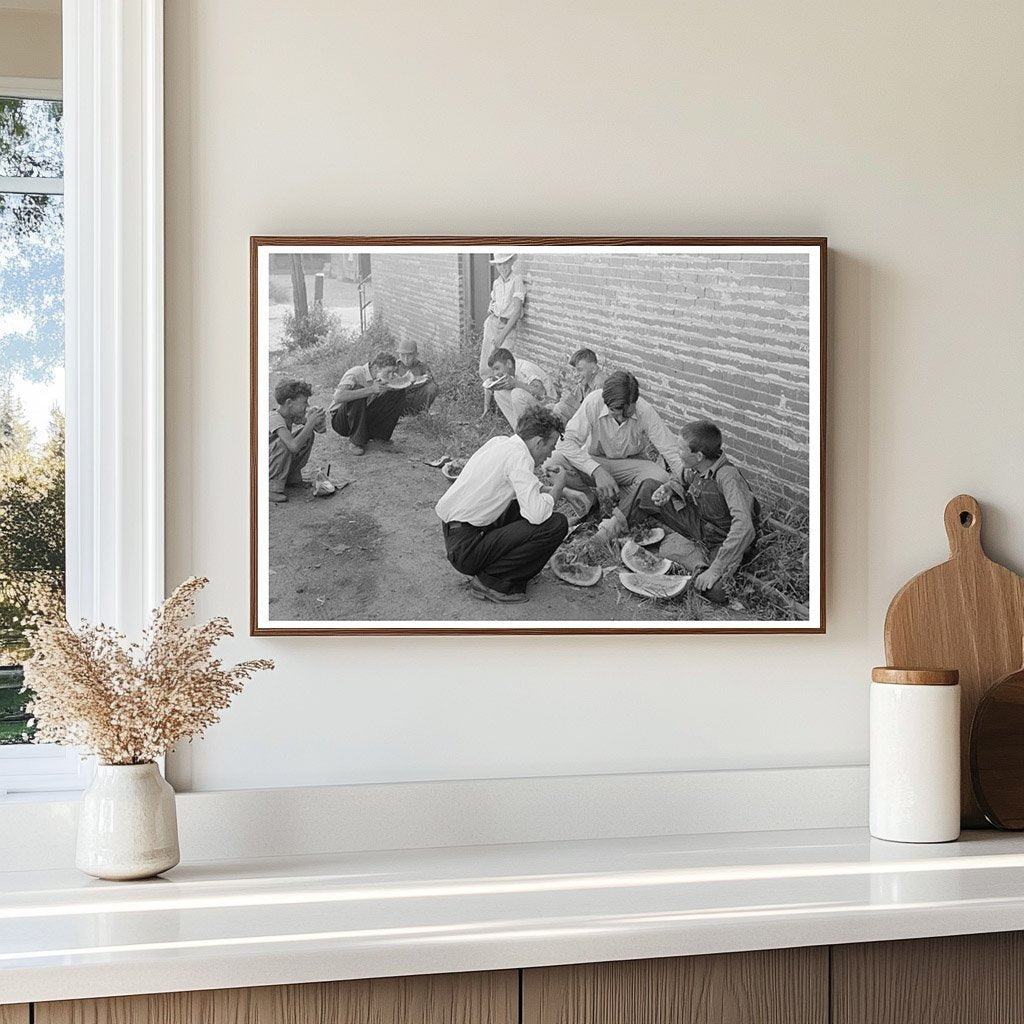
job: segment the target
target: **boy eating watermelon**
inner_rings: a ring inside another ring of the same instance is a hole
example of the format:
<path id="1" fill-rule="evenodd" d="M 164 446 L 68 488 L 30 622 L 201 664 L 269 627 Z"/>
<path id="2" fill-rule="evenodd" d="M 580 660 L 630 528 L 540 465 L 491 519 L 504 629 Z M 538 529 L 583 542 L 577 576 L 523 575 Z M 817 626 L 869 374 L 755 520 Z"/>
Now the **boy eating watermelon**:
<path id="1" fill-rule="evenodd" d="M 731 463 L 722 450 L 722 435 L 718 426 L 706 419 L 687 423 L 682 429 L 680 451 L 683 467 L 680 477 L 661 485 L 652 480 L 644 481 L 637 495 L 636 508 L 654 516 L 672 533 L 662 544 L 660 553 L 694 573 L 693 587 L 703 596 L 716 603 L 724 603 L 727 599 L 725 584 L 754 552 L 760 507 L 740 469 Z"/>

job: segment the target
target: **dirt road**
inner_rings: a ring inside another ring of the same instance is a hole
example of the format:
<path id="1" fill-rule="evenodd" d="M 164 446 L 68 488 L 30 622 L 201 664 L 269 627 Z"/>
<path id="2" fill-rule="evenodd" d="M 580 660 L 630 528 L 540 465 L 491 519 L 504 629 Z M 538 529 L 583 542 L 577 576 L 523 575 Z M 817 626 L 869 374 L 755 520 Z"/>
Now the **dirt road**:
<path id="1" fill-rule="evenodd" d="M 373 441 L 362 458 L 351 455 L 348 442 L 331 431 L 318 437 L 306 474 L 311 478 L 316 466 L 331 464 L 331 476 L 337 483 L 347 478 L 353 482 L 330 498 L 310 498 L 308 492 L 291 490 L 289 503 L 270 507 L 270 610 L 272 619 L 339 622 L 424 621 L 585 621 L 589 624 L 680 618 L 743 617 L 694 598 L 664 603 L 641 600 L 621 587 L 617 572 L 611 572 L 593 588 L 579 588 L 563 583 L 545 569 L 530 586 L 528 603 L 504 607 L 477 600 L 470 593 L 467 579 L 455 571 L 446 560 L 440 525 L 433 507 L 450 483 L 439 470 L 425 466 L 425 460 L 439 455 L 413 419 L 401 421 L 394 437 L 395 451 L 386 453 Z M 472 452 L 452 452 L 464 458 Z"/>

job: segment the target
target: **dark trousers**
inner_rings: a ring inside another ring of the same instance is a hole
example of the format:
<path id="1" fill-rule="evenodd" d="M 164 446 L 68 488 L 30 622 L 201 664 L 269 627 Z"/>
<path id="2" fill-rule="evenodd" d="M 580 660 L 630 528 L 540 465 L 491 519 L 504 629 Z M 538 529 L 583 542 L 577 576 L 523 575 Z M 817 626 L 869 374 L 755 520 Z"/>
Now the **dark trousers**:
<path id="1" fill-rule="evenodd" d="M 404 406 L 405 394 L 399 390 L 390 390 L 370 401 L 365 398 L 345 403 L 335 410 L 331 418 L 332 427 L 339 435 L 347 437 L 356 445 L 364 448 L 370 439 L 390 440 Z"/>
<path id="2" fill-rule="evenodd" d="M 697 508 L 689 499 L 678 509 L 673 498 L 665 506 L 658 506 L 650 499 L 658 484 L 654 481 L 643 481 L 637 495 L 635 507 L 660 521 L 664 526 L 689 542 L 689 548 L 676 543 L 672 559 L 692 572 L 708 567 L 717 555 L 722 543 L 709 543 L 704 537 L 701 518 Z M 755 554 L 757 547 L 756 540 L 744 551 L 740 565 L 746 562 Z"/>
<path id="3" fill-rule="evenodd" d="M 438 396 L 439 392 L 438 385 L 431 379 L 422 385 L 409 387 L 404 393 L 406 397 L 405 404 L 402 411 L 402 415 L 413 415 L 429 409 Z"/>
<path id="4" fill-rule="evenodd" d="M 525 591 L 527 582 L 538 574 L 566 537 L 568 530 L 566 516 L 555 512 L 544 523 L 533 525 L 521 516 L 518 502 L 514 500 L 495 522 L 483 527 L 462 523 L 444 523 L 443 528 L 448 560 L 463 575 L 478 577 L 483 584 L 502 593 L 521 593 Z"/>

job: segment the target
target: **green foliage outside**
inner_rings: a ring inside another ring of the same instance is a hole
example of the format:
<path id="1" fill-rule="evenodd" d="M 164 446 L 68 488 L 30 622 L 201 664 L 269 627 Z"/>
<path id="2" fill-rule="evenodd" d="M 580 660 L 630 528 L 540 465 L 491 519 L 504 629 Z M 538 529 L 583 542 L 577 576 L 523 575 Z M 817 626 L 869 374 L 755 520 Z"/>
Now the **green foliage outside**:
<path id="1" fill-rule="evenodd" d="M 8 392 L 0 400 L 0 666 L 13 666 L 31 653 L 31 634 L 25 621 L 35 610 L 62 606 L 65 586 L 65 541 L 64 418 L 55 411 L 47 440 L 36 446 L 19 401 Z M 27 718 L 20 710 L 26 697 L 20 693 L 20 672 L 0 667 L 0 743 L 23 742 Z"/>

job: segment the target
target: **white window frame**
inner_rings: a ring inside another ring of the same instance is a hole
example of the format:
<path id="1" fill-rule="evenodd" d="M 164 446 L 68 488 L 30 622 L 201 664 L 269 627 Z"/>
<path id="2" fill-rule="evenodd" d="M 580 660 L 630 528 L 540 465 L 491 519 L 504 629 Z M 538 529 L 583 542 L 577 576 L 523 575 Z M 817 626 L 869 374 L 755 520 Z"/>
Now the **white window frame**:
<path id="1" fill-rule="evenodd" d="M 68 617 L 108 623 L 135 637 L 140 633 L 149 611 L 164 597 L 163 84 L 163 0 L 63 0 L 63 84 L 35 80 L 35 85 L 63 92 L 65 143 L 66 532 Z M 86 786 L 93 766 L 73 751 L 47 746 L 0 748 L 0 792 L 64 792 Z"/>

